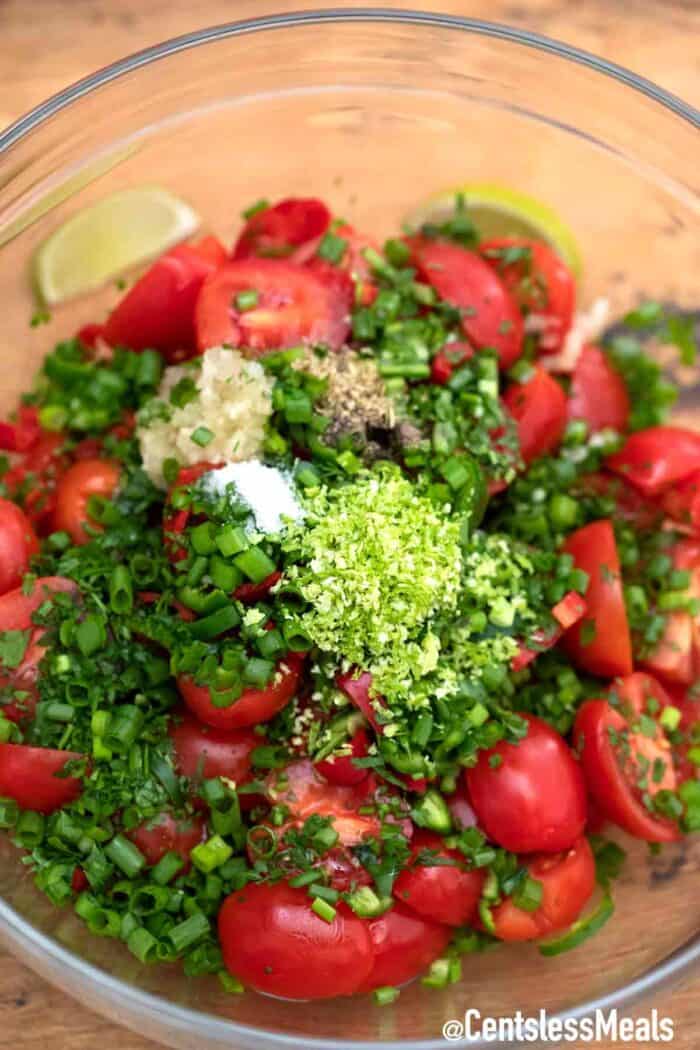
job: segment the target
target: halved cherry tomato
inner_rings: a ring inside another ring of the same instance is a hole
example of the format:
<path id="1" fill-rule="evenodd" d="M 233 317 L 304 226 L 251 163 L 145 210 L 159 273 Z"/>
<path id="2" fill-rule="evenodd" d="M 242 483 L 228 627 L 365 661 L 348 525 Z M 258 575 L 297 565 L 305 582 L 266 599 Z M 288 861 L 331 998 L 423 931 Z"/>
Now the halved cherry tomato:
<path id="1" fill-rule="evenodd" d="M 49 814 L 73 801 L 81 794 L 82 781 L 74 776 L 61 776 L 68 761 L 82 759 L 81 754 L 19 744 L 0 743 L 0 795 L 15 800 L 21 808 Z"/>
<path id="2" fill-rule="evenodd" d="M 331 221 L 331 213 L 323 202 L 314 198 L 287 198 L 252 215 L 247 221 L 233 249 L 232 258 L 238 260 L 254 257 L 282 258 L 293 255 L 296 262 L 307 262 L 315 252 Z"/>
<path id="3" fill-rule="evenodd" d="M 477 817 L 470 800 L 465 782 L 460 779 L 454 792 L 446 798 L 447 804 L 454 823 L 457 829 L 462 829 L 477 826 Z"/>
<path id="4" fill-rule="evenodd" d="M 436 355 L 431 362 L 431 381 L 439 385 L 445 385 L 451 377 L 453 372 L 473 356 L 476 350 L 468 343 L 459 341 L 447 343 Z"/>
<path id="5" fill-rule="evenodd" d="M 345 693 L 367 720 L 377 733 L 382 733 L 382 727 L 377 719 L 377 715 L 374 705 L 378 700 L 371 695 L 372 677 L 369 672 L 363 672 L 359 674 L 352 670 L 349 672 L 338 674 L 336 678 L 336 684 L 341 691 Z"/>
<path id="6" fill-rule="evenodd" d="M 462 328 L 469 343 L 477 349 L 488 347 L 496 349 L 501 367 L 505 369 L 511 367 L 520 356 L 523 348 L 523 319 L 516 302 L 498 275 L 480 256 L 453 243 L 416 236 L 408 238 L 407 243 L 411 251 L 411 261 L 421 279 L 431 285 L 441 298 L 462 311 Z"/>
<path id="7" fill-rule="evenodd" d="M 657 758 L 664 764 L 664 786 L 672 790 L 675 785 L 675 774 L 672 767 L 669 746 L 660 729 L 657 738 L 651 738 L 638 731 L 625 716 L 605 699 L 594 699 L 585 702 L 578 711 L 574 727 L 574 735 L 589 793 L 606 817 L 635 837 L 652 842 L 670 842 L 680 838 L 679 828 L 670 821 L 651 812 L 644 804 L 641 791 L 637 786 L 643 769 L 646 790 L 653 786 L 650 774 Z"/>
<path id="8" fill-rule="evenodd" d="M 19 665 L 15 668 L 0 666 L 0 712 L 7 720 L 18 723 L 31 720 L 34 716 L 38 699 L 38 690 L 39 664 L 46 651 L 40 641 L 45 631 L 41 628 L 33 628 L 27 648 Z"/>
<path id="9" fill-rule="evenodd" d="M 544 242 L 519 238 L 497 238 L 482 242 L 479 246 L 480 255 L 493 267 L 522 309 L 536 316 L 542 325 L 539 345 L 543 354 L 559 351 L 572 322 L 576 295 L 576 286 L 573 274 L 555 251 Z M 513 249 L 528 249 L 528 258 L 521 254 L 515 261 Z"/>
<path id="10" fill-rule="evenodd" d="M 529 912 L 518 908 L 511 898 L 507 898 L 491 910 L 496 935 L 501 940 L 509 942 L 534 940 L 564 930 L 577 920 L 595 889 L 595 864 L 593 854 L 587 839 L 581 836 L 566 852 L 553 855 L 543 854 L 523 859 L 530 877 L 542 884 L 542 902 L 535 912 Z"/>
<path id="11" fill-rule="evenodd" d="M 629 418 L 630 404 L 627 388 L 623 378 L 610 362 L 606 354 L 598 347 L 589 345 L 584 348 L 577 361 L 571 379 L 568 404 L 568 419 L 573 420 L 584 420 L 588 425 L 589 433 L 595 433 L 608 427 L 622 433 L 626 430 Z"/>
<path id="12" fill-rule="evenodd" d="M 511 416 L 516 420 L 522 458 L 527 463 L 554 450 L 560 444 L 566 425 L 567 402 L 565 393 L 559 383 L 543 368 L 536 366 L 534 373 L 526 382 L 513 384 L 506 390 L 503 401 Z"/>
<path id="13" fill-rule="evenodd" d="M 374 778 L 367 776 L 361 783 L 351 786 L 345 786 L 329 783 L 316 770 L 310 760 L 302 759 L 287 766 L 281 771 L 273 771 L 268 777 L 266 783 L 266 795 L 272 804 L 282 804 L 287 807 L 292 817 L 304 820 L 315 814 L 332 818 L 334 828 L 338 834 L 340 843 L 345 846 L 356 845 L 368 836 L 377 836 L 380 831 L 380 823 L 376 816 L 361 814 L 357 811 L 370 800 L 375 787 Z"/>
<path id="14" fill-rule="evenodd" d="M 32 526 L 24 512 L 12 501 L 0 498 L 0 595 L 18 586 L 29 567 L 30 560 L 39 551 L 39 542 Z"/>
<path id="15" fill-rule="evenodd" d="M 611 473 L 603 471 L 581 477 L 577 488 L 584 496 L 590 494 L 614 501 L 616 515 L 640 529 L 660 527 L 662 514 L 658 506 L 645 499 L 640 492 L 622 478 Z"/>
<path id="16" fill-rule="evenodd" d="M 113 496 L 118 486 L 122 469 L 115 463 L 100 459 L 85 459 L 77 462 L 66 471 L 59 479 L 56 491 L 56 506 L 53 517 L 56 531 L 65 531 L 70 535 L 74 543 L 81 545 L 90 541 L 91 537 L 85 529 L 87 523 L 93 530 L 102 531 L 102 527 L 91 519 L 88 512 L 88 502 L 93 495 L 109 499 Z"/>
<path id="17" fill-rule="evenodd" d="M 172 248 L 157 260 L 123 297 L 110 315 L 104 327 L 103 338 L 112 346 L 125 346 L 133 350 L 154 349 L 160 351 L 170 362 L 193 356 L 195 352 L 195 331 L 194 322 L 195 304 L 205 278 L 220 265 L 220 261 L 212 261 L 211 243 L 208 237 L 202 251 L 195 245 L 183 244 Z"/>
<path id="18" fill-rule="evenodd" d="M 171 812 L 163 811 L 152 819 L 127 832 L 127 836 L 138 848 L 150 866 L 157 864 L 167 852 L 176 852 L 186 864 L 180 872 L 186 872 L 190 866 L 190 852 L 206 838 L 206 824 L 202 817 L 195 815 L 185 818 L 176 818 Z"/>
<path id="19" fill-rule="evenodd" d="M 619 560 L 612 523 L 609 519 L 603 519 L 578 529 L 567 538 L 563 549 L 573 556 L 576 567 L 588 573 L 589 581 L 585 595 L 587 614 L 565 634 L 562 643 L 571 659 L 585 671 L 604 677 L 629 674 L 632 670 L 632 656 L 630 635 L 622 587 Z"/>
<path id="20" fill-rule="evenodd" d="M 77 594 L 78 586 L 74 581 L 63 577 L 38 577 L 33 581 L 31 589 L 26 593 L 21 587 L 8 592 L 0 597 L 0 633 L 11 630 L 27 630 L 33 626 L 32 617 L 42 604 L 51 598 L 52 593 L 64 593 Z"/>
<path id="21" fill-rule="evenodd" d="M 665 513 L 677 523 L 696 533 L 700 533 L 700 470 L 693 473 L 684 480 L 676 484 L 662 495 L 660 503 Z"/>
<path id="22" fill-rule="evenodd" d="M 347 275 L 336 269 L 332 281 L 323 279 L 309 268 L 283 260 L 251 258 L 227 264 L 205 281 L 197 301 L 195 316 L 198 350 L 202 352 L 212 346 L 224 344 L 249 350 L 254 355 L 304 342 L 325 344 L 332 349 L 339 349 L 349 332 L 353 292 L 352 283 Z M 237 306 L 237 295 L 245 291 L 257 292 L 257 304 L 250 309 L 242 310 Z"/>
<path id="23" fill-rule="evenodd" d="M 20 405 L 17 411 L 17 420 L 13 422 L 0 422 L 0 450 L 25 453 L 34 446 L 40 438 L 42 430 L 38 420 L 38 409 L 34 406 Z"/>
<path id="24" fill-rule="evenodd" d="M 673 485 L 684 480 L 700 470 L 700 433 L 676 426 L 656 426 L 631 434 L 622 449 L 608 458 L 606 464 L 609 469 L 619 474 L 648 497 L 654 497 L 664 492 Z"/>
<path id="25" fill-rule="evenodd" d="M 373 964 L 373 955 L 369 924 L 358 917 L 342 902 L 337 907 L 334 919 L 329 923 L 313 912 L 307 891 L 283 883 L 250 884 L 230 895 L 225 901 L 219 913 L 218 925 L 224 960 L 227 969 L 244 983 L 258 991 L 288 999 L 313 1000 L 354 994 L 368 977 Z"/>
<path id="26" fill-rule="evenodd" d="M 688 754 L 691 749 L 697 749 L 700 739 L 697 732 L 700 725 L 700 698 L 695 691 L 689 691 L 682 687 L 671 687 L 668 694 L 670 705 L 678 709 L 681 713 L 681 718 L 673 739 L 673 750 L 674 764 L 678 783 L 682 783 L 687 780 L 700 777 L 700 766 L 689 759 Z"/>
<path id="27" fill-rule="evenodd" d="M 400 873 L 394 884 L 393 894 L 402 904 L 423 917 L 450 926 L 460 926 L 469 924 L 475 915 L 485 878 L 484 871 L 476 869 L 469 870 L 465 859 L 458 851 L 446 849 L 439 836 L 420 830 L 412 839 L 412 859 L 409 866 Z"/>
<path id="28" fill-rule="evenodd" d="M 449 927 L 425 918 L 396 902 L 384 915 L 369 921 L 368 926 L 374 958 L 372 968 L 356 989 L 361 994 L 377 988 L 387 986 L 400 986 L 420 975 L 445 951 L 452 932 Z"/>
<path id="29" fill-rule="evenodd" d="M 169 735 L 173 743 L 175 766 L 178 773 L 194 780 L 224 777 L 240 785 L 250 780 L 252 767 L 251 754 L 255 748 L 265 743 L 265 738 L 257 734 L 250 728 L 228 730 L 216 729 L 202 724 L 185 711 L 179 711 L 170 726 Z"/>
<path id="30" fill-rule="evenodd" d="M 364 758 L 368 753 L 370 741 L 364 728 L 360 727 L 349 740 L 350 754 L 332 757 L 321 761 L 316 764 L 316 768 L 329 783 L 334 785 L 349 786 L 361 783 L 369 774 L 369 770 L 355 765 L 353 759 Z"/>
<path id="31" fill-rule="evenodd" d="M 513 852 L 557 852 L 569 848 L 583 833 L 587 812 L 584 780 L 578 763 L 564 740 L 551 726 L 535 716 L 522 714 L 528 723 L 527 735 L 515 745 L 502 740 L 492 748 L 478 752 L 477 764 L 465 771 L 468 792 L 480 826 L 492 841 Z"/>
<path id="32" fill-rule="evenodd" d="M 177 687 L 185 703 L 200 721 L 215 728 L 236 729 L 268 721 L 286 705 L 296 692 L 304 659 L 304 654 L 289 653 L 278 664 L 275 677 L 270 684 L 260 689 L 248 688 L 243 691 L 240 697 L 227 707 L 218 707 L 213 703 L 209 686 L 197 684 L 190 676 L 180 675 L 177 679 Z"/>
<path id="33" fill-rule="evenodd" d="M 651 651 L 644 654 L 640 661 L 646 668 L 670 682 L 683 685 L 691 685 L 700 671 L 696 653 L 694 624 L 692 615 L 684 610 L 675 610 L 666 614 L 663 632 Z"/>

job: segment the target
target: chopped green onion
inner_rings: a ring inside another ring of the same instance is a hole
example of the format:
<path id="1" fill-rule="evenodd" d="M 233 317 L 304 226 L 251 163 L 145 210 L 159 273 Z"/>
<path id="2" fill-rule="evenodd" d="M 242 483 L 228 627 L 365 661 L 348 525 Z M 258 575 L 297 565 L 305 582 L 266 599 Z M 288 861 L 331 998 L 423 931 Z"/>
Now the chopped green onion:
<path id="1" fill-rule="evenodd" d="M 429 829 L 441 834 L 448 834 L 452 828 L 452 818 L 447 804 L 441 795 L 435 789 L 428 789 L 411 810 L 411 817 L 418 826 Z"/>
<path id="2" fill-rule="evenodd" d="M 198 912 L 172 928 L 168 935 L 178 953 L 182 953 L 211 932 L 211 928 L 209 920 L 202 912 Z"/>
<path id="3" fill-rule="evenodd" d="M 258 547 L 251 547 L 242 553 L 237 555 L 234 560 L 237 567 L 254 583 L 261 583 L 276 571 L 276 564 Z"/>
<path id="4" fill-rule="evenodd" d="M 614 905 L 610 894 L 606 893 L 595 911 L 587 917 L 574 923 L 564 935 L 556 939 L 540 944 L 539 949 L 541 954 L 548 957 L 558 955 L 578 947 L 604 926 L 614 913 Z"/>
<path id="5" fill-rule="evenodd" d="M 233 849 L 216 833 L 205 842 L 194 847 L 190 854 L 193 864 L 201 871 L 206 874 L 221 866 L 233 854 Z"/>
<path id="6" fill-rule="evenodd" d="M 210 429 L 204 426 L 199 426 L 190 434 L 190 440 L 201 448 L 207 447 L 212 441 L 215 435 Z"/>
<path id="7" fill-rule="evenodd" d="M 234 300 L 236 309 L 241 312 L 245 312 L 253 309 L 259 304 L 259 292 L 254 289 L 248 289 L 240 292 L 236 295 Z"/>
<path id="8" fill-rule="evenodd" d="M 117 565 L 111 574 L 109 587 L 110 599 L 110 605 L 113 611 L 119 614 L 123 614 L 131 611 L 133 604 L 133 593 L 131 577 L 129 572 L 124 565 Z"/>
<path id="9" fill-rule="evenodd" d="M 400 989 L 393 986 L 384 986 L 375 989 L 373 995 L 376 1003 L 381 1006 L 388 1005 L 396 1001 L 400 995 Z"/>
<path id="10" fill-rule="evenodd" d="M 311 907 L 314 912 L 324 921 L 330 924 L 336 919 L 336 909 L 326 901 L 317 896 L 312 902 Z"/>
<path id="11" fill-rule="evenodd" d="M 150 873 L 152 880 L 162 887 L 168 884 L 182 869 L 185 863 L 182 857 L 177 853 L 173 851 L 169 851 L 163 855 L 156 865 L 152 868 Z"/>
<path id="12" fill-rule="evenodd" d="M 138 848 L 129 840 L 119 833 L 105 848 L 105 853 L 112 862 L 129 878 L 135 877 L 146 865 L 146 859 Z"/>

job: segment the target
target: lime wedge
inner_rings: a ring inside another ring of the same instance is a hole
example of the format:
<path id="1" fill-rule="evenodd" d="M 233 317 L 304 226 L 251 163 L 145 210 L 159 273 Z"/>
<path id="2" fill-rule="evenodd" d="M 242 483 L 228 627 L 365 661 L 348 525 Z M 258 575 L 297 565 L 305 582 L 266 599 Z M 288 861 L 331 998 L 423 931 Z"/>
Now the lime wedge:
<path id="1" fill-rule="evenodd" d="M 85 208 L 70 218 L 39 246 L 33 260 L 33 273 L 37 291 L 44 304 L 54 305 L 100 287 L 126 270 L 158 255 L 193 232 L 199 226 L 199 218 L 189 205 L 162 188 L 147 186 L 116 192 Z"/>
<path id="2" fill-rule="evenodd" d="M 458 194 L 464 197 L 468 214 L 484 239 L 512 236 L 543 240 L 550 244 L 561 256 L 579 279 L 582 271 L 581 257 L 574 234 L 558 214 L 547 205 L 532 197 L 513 188 L 495 183 L 475 183 L 456 187 L 431 197 L 407 216 L 405 223 L 410 230 L 416 230 L 426 223 L 440 223 L 454 215 Z"/>

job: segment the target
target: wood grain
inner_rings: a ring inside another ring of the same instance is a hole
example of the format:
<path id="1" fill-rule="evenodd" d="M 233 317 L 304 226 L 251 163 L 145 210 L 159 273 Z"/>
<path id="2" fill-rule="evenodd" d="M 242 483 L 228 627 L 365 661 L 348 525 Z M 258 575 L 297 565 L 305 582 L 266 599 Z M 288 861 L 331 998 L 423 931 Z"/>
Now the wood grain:
<path id="1" fill-rule="evenodd" d="M 313 0 L 277 0 L 270 3 L 259 0 L 148 0 L 41 0 L 31 5 L 25 0 L 0 0 L 0 127 L 71 82 L 128 53 L 203 26 L 270 13 L 322 6 Z M 700 99 L 700 53 L 694 43 L 700 36 L 700 4 L 695 0 L 628 0 L 612 4 L 605 0 L 492 0 L 487 6 L 478 0 L 423 0 L 413 4 L 384 0 L 383 7 L 417 7 L 506 22 L 543 33 L 592 51 L 643 74 L 692 103 Z M 96 1045 L 131 1050 L 153 1050 L 154 1044 L 102 1020 L 42 981 L 0 950 L 0 1049 L 37 1050 L 49 1045 L 57 1050 L 92 1050 Z M 697 982 L 660 999 L 652 1005 L 675 1020 L 675 1050 L 693 1050 L 699 1045 L 700 1001 Z M 348 0 L 345 6 L 362 6 Z"/>

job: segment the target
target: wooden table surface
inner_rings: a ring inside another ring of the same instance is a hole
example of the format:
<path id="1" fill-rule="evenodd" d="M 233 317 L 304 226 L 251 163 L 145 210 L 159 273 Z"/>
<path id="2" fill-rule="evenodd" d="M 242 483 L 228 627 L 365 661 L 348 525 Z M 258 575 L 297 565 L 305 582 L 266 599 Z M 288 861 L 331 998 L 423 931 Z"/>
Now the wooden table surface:
<path id="1" fill-rule="evenodd" d="M 39 0 L 32 5 L 25 0 L 0 0 L 0 127 L 71 82 L 101 66 L 145 46 L 203 26 L 266 13 L 324 6 L 313 0 L 151 0 Z M 412 3 L 384 0 L 383 7 L 418 7 L 505 22 L 543 33 L 592 51 L 643 74 L 696 105 L 700 96 L 700 59 L 696 43 L 700 36 L 700 0 L 575 0 L 492 0 L 487 6 L 475 0 L 416 0 Z M 50 1045 L 55 1050 L 92 1050 L 96 1045 L 131 1050 L 154 1050 L 154 1045 L 99 1018 L 42 981 L 0 950 L 0 1049 L 37 1050 Z M 697 982 L 652 1004 L 675 1019 L 675 1050 L 695 1050 L 700 1043 L 700 986 Z M 347 0 L 344 6 L 362 6 Z"/>

